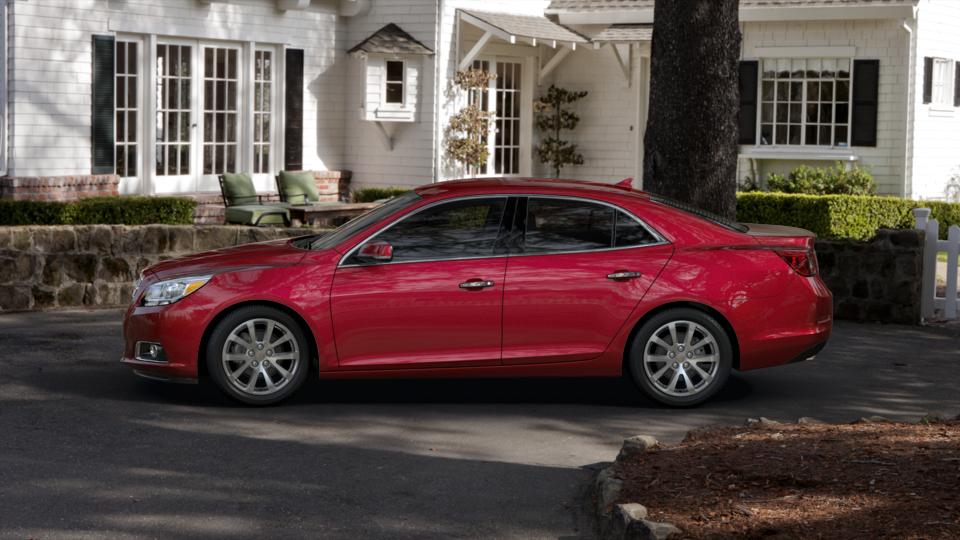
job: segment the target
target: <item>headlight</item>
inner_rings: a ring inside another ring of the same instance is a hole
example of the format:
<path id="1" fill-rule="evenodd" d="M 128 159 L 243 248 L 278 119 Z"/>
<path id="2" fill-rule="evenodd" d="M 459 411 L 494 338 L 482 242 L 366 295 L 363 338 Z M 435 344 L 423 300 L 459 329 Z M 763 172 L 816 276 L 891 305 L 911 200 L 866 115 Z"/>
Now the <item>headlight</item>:
<path id="1" fill-rule="evenodd" d="M 210 280 L 213 276 L 207 275 L 181 278 L 159 282 L 154 284 L 149 287 L 144 295 L 143 302 L 143 306 L 160 306 L 174 303 L 198 290 Z"/>

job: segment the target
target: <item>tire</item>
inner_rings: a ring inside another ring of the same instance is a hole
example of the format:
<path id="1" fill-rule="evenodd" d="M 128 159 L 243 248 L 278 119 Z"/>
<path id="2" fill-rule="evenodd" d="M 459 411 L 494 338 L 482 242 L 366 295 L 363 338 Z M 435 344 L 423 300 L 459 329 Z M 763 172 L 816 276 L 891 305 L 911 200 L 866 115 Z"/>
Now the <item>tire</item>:
<path id="1" fill-rule="evenodd" d="M 689 308 L 675 308 L 659 313 L 643 324 L 633 339 L 629 348 L 628 367 L 634 382 L 652 399 L 672 407 L 690 407 L 704 402 L 717 393 L 726 383 L 732 366 L 733 350 L 730 339 L 723 327 L 712 317 L 701 311 Z M 698 346 L 691 350 L 691 345 Z"/>
<path id="2" fill-rule="evenodd" d="M 310 350 L 305 334 L 296 320 L 281 310 L 265 306 L 251 306 L 238 309 L 219 321 L 211 334 L 205 353 L 206 365 L 212 380 L 228 396 L 245 404 L 261 406 L 274 404 L 289 398 L 303 385 L 309 372 Z M 253 328 L 254 339 L 250 340 L 250 328 Z"/>

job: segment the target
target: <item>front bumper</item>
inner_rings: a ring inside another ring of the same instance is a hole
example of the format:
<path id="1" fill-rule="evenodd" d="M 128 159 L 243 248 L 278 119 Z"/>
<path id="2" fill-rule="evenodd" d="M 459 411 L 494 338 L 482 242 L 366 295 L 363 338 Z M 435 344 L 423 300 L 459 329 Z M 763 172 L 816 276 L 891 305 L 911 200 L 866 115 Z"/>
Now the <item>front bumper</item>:
<path id="1" fill-rule="evenodd" d="M 153 379 L 176 382 L 195 382 L 198 377 L 198 358 L 206 321 L 196 309 L 196 304 L 191 296 L 174 304 L 156 307 L 130 306 L 125 314 L 123 326 L 124 348 L 121 362 L 130 367 L 139 375 Z M 137 342 L 153 342 L 162 346 L 165 354 L 165 361 L 149 361 L 138 358 L 136 347 Z"/>

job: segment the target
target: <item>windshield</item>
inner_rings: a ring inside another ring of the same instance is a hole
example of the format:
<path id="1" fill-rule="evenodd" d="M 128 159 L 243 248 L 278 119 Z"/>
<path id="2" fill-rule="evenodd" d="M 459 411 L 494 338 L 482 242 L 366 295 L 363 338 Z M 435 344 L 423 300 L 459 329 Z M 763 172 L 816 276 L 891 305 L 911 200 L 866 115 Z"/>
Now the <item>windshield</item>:
<path id="1" fill-rule="evenodd" d="M 649 196 L 650 200 L 690 214 L 713 223 L 732 230 L 743 233 L 747 232 L 749 228 L 739 223 L 701 209 L 697 207 L 658 195 L 650 194 Z"/>
<path id="2" fill-rule="evenodd" d="M 385 217 L 410 205 L 420 200 L 420 196 L 411 191 L 390 199 L 383 204 L 360 215 L 328 233 L 301 238 L 294 241 L 295 246 L 304 249 L 319 250 L 333 247 L 344 241 Z"/>

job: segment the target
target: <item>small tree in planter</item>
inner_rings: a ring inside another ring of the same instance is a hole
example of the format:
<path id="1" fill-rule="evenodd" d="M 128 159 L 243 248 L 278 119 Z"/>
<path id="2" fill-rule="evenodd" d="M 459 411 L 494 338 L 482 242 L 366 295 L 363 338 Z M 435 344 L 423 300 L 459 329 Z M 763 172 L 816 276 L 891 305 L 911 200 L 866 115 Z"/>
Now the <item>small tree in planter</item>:
<path id="1" fill-rule="evenodd" d="M 468 104 L 455 115 L 451 117 L 445 132 L 445 146 L 448 157 L 466 167 L 468 174 L 478 173 L 486 163 L 489 155 L 487 140 L 493 113 L 481 108 L 482 92 L 486 91 L 491 80 L 495 79 L 497 75 L 478 69 L 469 69 L 456 72 L 454 79 L 456 86 L 467 95 Z"/>
<path id="2" fill-rule="evenodd" d="M 538 155 L 541 163 L 549 163 L 554 171 L 555 177 L 559 177 L 561 169 L 568 165 L 583 165 L 583 155 L 577 152 L 577 145 L 565 140 L 561 139 L 561 130 L 574 130 L 580 121 L 579 116 L 564 107 L 580 100 L 589 94 L 585 91 L 571 91 L 551 85 L 546 94 L 534 102 L 534 109 L 537 113 L 536 123 L 539 130 L 546 134 L 537 149 Z"/>

